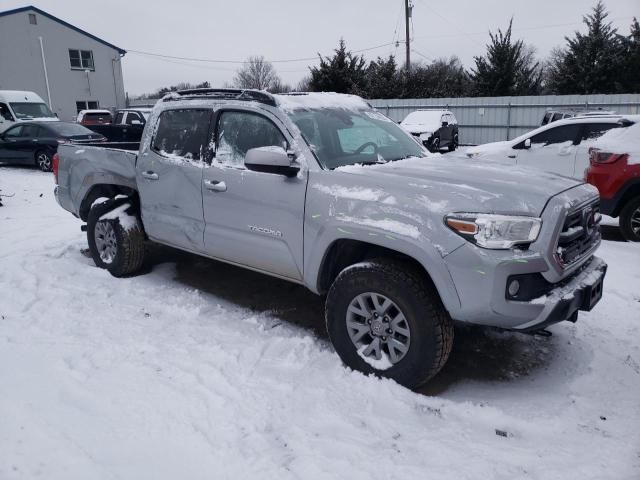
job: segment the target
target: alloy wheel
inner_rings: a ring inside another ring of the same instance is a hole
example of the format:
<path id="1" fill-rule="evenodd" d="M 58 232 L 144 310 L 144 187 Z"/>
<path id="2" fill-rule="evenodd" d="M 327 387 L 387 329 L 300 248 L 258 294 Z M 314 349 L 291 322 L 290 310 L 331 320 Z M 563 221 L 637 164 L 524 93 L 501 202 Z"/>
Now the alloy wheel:
<path id="1" fill-rule="evenodd" d="M 112 263 L 117 253 L 117 241 L 115 231 L 111 222 L 105 221 L 100 221 L 96 223 L 94 231 L 94 236 L 96 248 L 103 263 L 108 264 Z"/>

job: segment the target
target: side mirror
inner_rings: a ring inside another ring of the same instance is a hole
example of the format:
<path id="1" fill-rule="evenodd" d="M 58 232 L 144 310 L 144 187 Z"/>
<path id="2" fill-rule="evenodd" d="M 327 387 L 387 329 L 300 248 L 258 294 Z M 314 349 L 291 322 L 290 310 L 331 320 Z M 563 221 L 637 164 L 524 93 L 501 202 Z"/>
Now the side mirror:
<path id="1" fill-rule="evenodd" d="M 286 151 L 282 147 L 276 146 L 265 146 L 251 149 L 247 151 L 244 162 L 246 169 L 262 172 L 280 174 L 290 177 L 296 176 L 300 169 L 299 165 L 293 163 Z"/>
<path id="2" fill-rule="evenodd" d="M 132 120 L 131 123 L 131 125 L 142 125 L 142 122 L 139 120 Z"/>
<path id="3" fill-rule="evenodd" d="M 442 127 L 446 127 L 450 124 L 448 122 L 444 121 L 442 123 Z"/>
<path id="4" fill-rule="evenodd" d="M 524 148 L 526 149 L 530 149 L 531 147 L 531 139 L 529 138 L 524 141 Z"/>

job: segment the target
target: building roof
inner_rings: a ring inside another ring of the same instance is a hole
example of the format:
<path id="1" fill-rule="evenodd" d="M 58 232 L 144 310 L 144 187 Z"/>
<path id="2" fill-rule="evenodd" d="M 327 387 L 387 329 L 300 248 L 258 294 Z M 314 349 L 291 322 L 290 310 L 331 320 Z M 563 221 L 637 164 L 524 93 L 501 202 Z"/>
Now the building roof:
<path id="1" fill-rule="evenodd" d="M 0 17 L 2 17 L 18 13 L 32 11 L 50 19 L 62 25 L 75 31 L 92 39 L 118 51 L 122 55 L 127 54 L 126 50 L 116 46 L 85 31 L 36 7 L 31 5 L 10 10 L 0 12 Z"/>

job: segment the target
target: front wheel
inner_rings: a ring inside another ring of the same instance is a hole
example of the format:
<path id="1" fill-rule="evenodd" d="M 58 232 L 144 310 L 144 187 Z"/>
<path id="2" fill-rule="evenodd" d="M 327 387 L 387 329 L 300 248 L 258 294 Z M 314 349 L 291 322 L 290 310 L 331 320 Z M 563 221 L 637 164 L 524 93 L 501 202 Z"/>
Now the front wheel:
<path id="1" fill-rule="evenodd" d="M 341 272 L 333 284 L 327 297 L 325 311 L 329 336 L 340 358 L 349 367 L 367 374 L 371 373 L 390 378 L 409 388 L 415 388 L 425 383 L 441 369 L 450 354 L 453 342 L 453 329 L 451 320 L 435 292 L 431 290 L 420 274 L 410 265 L 386 258 L 354 265 Z"/>
<path id="2" fill-rule="evenodd" d="M 94 205 L 90 210 L 87 221 L 87 238 L 91 255 L 97 267 L 106 269 L 114 276 L 119 277 L 135 273 L 142 267 L 145 251 L 144 234 L 141 222 L 133 210 L 132 200 L 126 199 L 110 200 Z"/>
<path id="3" fill-rule="evenodd" d="M 640 197 L 636 197 L 627 203 L 620 213 L 620 227 L 622 235 L 627 241 L 640 242 Z"/>
<path id="4" fill-rule="evenodd" d="M 52 156 L 49 151 L 41 150 L 37 150 L 34 155 L 36 165 L 41 171 L 46 172 L 52 172 Z"/>
<path id="5" fill-rule="evenodd" d="M 439 137 L 435 137 L 432 141 L 430 151 L 434 153 L 436 153 L 440 152 L 440 141 Z"/>

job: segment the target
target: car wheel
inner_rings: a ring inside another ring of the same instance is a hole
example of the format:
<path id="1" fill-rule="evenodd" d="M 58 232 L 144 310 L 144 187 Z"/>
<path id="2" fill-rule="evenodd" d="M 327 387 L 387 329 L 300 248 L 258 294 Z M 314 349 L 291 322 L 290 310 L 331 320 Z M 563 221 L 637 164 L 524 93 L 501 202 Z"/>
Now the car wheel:
<path id="1" fill-rule="evenodd" d="M 44 150 L 39 150 L 35 152 L 34 157 L 36 165 L 39 169 L 45 172 L 52 172 L 52 155 L 48 152 Z"/>
<path id="2" fill-rule="evenodd" d="M 379 259 L 350 266 L 340 273 L 331 287 L 326 300 L 325 312 L 328 333 L 336 352 L 348 367 L 362 372 L 390 378 L 409 388 L 415 388 L 427 382 L 443 367 L 450 353 L 453 342 L 453 328 L 451 320 L 436 293 L 427 284 L 420 273 L 409 264 L 386 259 Z"/>
<path id="3" fill-rule="evenodd" d="M 636 197 L 626 204 L 620 213 L 620 226 L 621 232 L 624 238 L 629 241 L 640 242 L 640 197 Z"/>
<path id="4" fill-rule="evenodd" d="M 97 267 L 107 269 L 112 275 L 119 277 L 132 274 L 141 269 L 144 259 L 145 251 L 144 234 L 141 222 L 131 206 L 131 200 L 125 199 L 110 200 L 97 204 L 90 209 L 87 222 L 87 238 L 91 255 Z"/>
<path id="5" fill-rule="evenodd" d="M 450 152 L 455 151 L 459 144 L 458 135 L 459 134 L 455 134 L 451 142 L 448 147 L 448 149 Z"/>
<path id="6" fill-rule="evenodd" d="M 440 150 L 440 141 L 439 137 L 435 137 L 432 141 L 431 146 L 431 152 L 438 153 Z"/>

